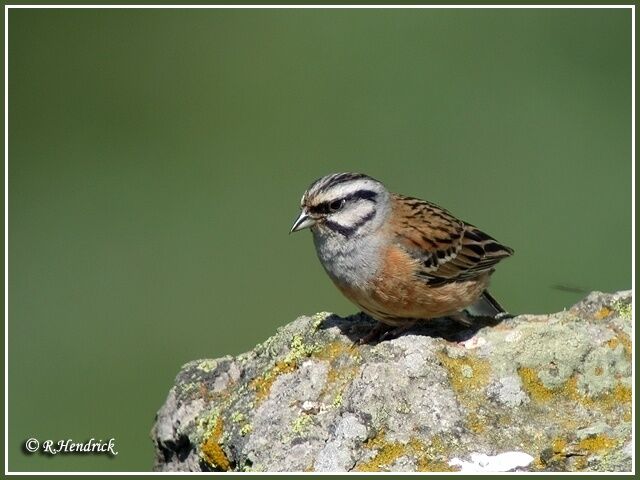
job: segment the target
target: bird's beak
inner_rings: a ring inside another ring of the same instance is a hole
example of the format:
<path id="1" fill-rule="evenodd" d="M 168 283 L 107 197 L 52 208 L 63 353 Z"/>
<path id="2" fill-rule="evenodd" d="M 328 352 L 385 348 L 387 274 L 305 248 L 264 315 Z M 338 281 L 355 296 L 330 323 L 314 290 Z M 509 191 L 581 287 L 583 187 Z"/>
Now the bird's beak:
<path id="1" fill-rule="evenodd" d="M 306 210 L 302 210 L 299 216 L 294 223 L 290 231 L 292 233 L 313 226 L 317 221 L 309 215 Z"/>

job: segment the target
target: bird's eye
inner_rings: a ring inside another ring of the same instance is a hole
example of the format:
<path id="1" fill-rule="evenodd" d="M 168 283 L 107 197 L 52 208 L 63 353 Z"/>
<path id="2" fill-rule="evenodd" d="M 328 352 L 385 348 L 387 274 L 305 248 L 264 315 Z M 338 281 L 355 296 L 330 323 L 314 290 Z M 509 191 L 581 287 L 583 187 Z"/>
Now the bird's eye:
<path id="1" fill-rule="evenodd" d="M 345 202 L 344 198 L 339 200 L 335 200 L 330 203 L 329 206 L 330 211 L 333 212 L 337 211 L 341 209 Z"/>

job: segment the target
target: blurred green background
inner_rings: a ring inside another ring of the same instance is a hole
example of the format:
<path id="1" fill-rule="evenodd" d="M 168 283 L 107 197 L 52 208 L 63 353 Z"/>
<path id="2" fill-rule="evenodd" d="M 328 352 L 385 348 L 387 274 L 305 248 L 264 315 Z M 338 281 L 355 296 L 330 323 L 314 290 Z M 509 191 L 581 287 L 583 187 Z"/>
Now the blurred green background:
<path id="1" fill-rule="evenodd" d="M 154 456 L 148 432 L 180 366 L 190 360 L 245 352 L 299 315 L 331 310 L 346 315 L 357 311 L 334 288 L 317 261 L 309 232 L 288 236 L 303 190 L 316 178 L 333 171 L 362 171 L 382 180 L 392 190 L 432 200 L 516 249 L 516 255 L 499 266 L 491 290 L 513 312 L 550 312 L 570 306 L 584 295 L 560 290 L 557 285 L 607 291 L 631 288 L 631 15 L 629 10 L 11 10 L 9 16 L 10 161 L 9 166 L 10 470 L 150 470 Z M 29 436 L 43 439 L 116 438 L 119 456 L 26 456 L 20 446 Z"/>

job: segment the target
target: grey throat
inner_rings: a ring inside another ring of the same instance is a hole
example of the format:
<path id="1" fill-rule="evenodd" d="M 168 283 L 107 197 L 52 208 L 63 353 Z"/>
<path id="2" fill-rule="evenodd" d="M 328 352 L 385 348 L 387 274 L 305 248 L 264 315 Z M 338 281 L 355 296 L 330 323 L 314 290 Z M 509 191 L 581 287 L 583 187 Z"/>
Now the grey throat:
<path id="1" fill-rule="evenodd" d="M 387 242 L 386 235 L 377 231 L 386 223 L 391 210 L 390 195 L 385 189 L 379 189 L 376 202 L 361 202 L 341 214 L 329 219 L 333 224 L 333 228 L 320 224 L 316 225 L 311 228 L 317 254 L 323 266 L 334 282 L 354 288 L 364 288 L 370 279 L 376 275 L 380 266 L 381 250 Z"/>

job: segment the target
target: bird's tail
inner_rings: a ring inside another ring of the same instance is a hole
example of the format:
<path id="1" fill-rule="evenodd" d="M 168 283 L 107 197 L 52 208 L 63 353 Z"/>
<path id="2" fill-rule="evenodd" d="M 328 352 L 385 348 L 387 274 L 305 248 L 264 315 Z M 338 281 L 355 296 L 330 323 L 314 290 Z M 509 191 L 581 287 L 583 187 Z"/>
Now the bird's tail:
<path id="1" fill-rule="evenodd" d="M 491 296 L 487 290 L 485 290 L 477 301 L 466 309 L 469 314 L 473 316 L 496 318 L 502 318 L 509 315 L 498 302 Z"/>

